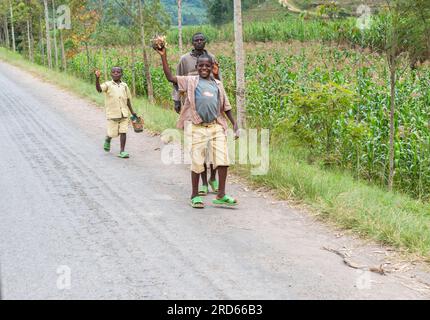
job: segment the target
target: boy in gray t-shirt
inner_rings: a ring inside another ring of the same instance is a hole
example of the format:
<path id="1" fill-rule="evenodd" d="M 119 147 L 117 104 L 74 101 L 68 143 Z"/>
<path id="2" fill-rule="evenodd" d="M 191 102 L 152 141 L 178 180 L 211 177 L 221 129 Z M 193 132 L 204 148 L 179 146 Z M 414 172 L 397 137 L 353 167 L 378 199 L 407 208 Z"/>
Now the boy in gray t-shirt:
<path id="1" fill-rule="evenodd" d="M 209 55 L 215 63 L 216 67 L 218 66 L 214 55 L 205 50 L 206 40 L 205 36 L 201 33 L 195 33 L 192 38 L 192 42 L 194 49 L 190 52 L 182 56 L 177 66 L 176 73 L 177 76 L 194 76 L 199 74 L 196 67 L 198 58 L 203 55 Z M 216 178 L 216 170 L 211 162 L 209 166 L 210 160 L 208 156 L 205 165 L 205 169 L 200 176 L 203 184 L 199 188 L 199 195 L 204 196 L 208 194 L 210 185 L 213 192 L 218 192 L 219 184 L 218 180 Z M 186 98 L 180 94 L 176 85 L 174 85 L 172 97 L 173 97 L 176 112 L 180 113 L 183 104 Z M 221 78 L 218 67 L 213 73 L 215 79 L 221 80 Z M 208 166 L 210 167 L 210 175 L 209 182 L 207 176 Z"/>
<path id="2" fill-rule="evenodd" d="M 197 63 L 198 76 L 173 76 L 168 65 L 166 48 L 154 48 L 160 54 L 164 72 L 168 81 L 178 85 L 179 91 L 188 93 L 176 127 L 183 129 L 187 126 L 190 130 L 186 130 L 191 142 L 191 173 L 192 191 L 190 204 L 194 208 L 204 208 L 204 201 L 199 195 L 198 188 L 199 176 L 204 170 L 205 156 L 210 149 L 214 155 L 213 159 L 214 167 L 218 169 L 219 181 L 219 187 L 217 195 L 212 204 L 219 205 L 236 206 L 238 201 L 226 193 L 226 183 L 228 167 L 230 163 L 226 132 L 228 128 L 226 117 L 232 122 L 236 138 L 238 138 L 238 125 L 231 112 L 231 106 L 221 81 L 212 78 L 214 64 L 212 58 L 207 55 L 199 56 Z M 205 122 L 211 119 L 216 118 L 210 122 Z M 215 112 L 214 105 L 218 106 Z"/>

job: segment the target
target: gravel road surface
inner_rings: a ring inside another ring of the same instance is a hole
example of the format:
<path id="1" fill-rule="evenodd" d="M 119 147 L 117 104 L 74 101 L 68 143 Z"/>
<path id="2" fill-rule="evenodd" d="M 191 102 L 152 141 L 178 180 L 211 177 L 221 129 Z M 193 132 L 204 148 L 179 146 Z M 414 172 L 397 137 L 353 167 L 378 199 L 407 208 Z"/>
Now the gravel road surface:
<path id="1" fill-rule="evenodd" d="M 190 175 L 186 165 L 164 165 L 160 159 L 162 144 L 160 137 L 129 132 L 127 149 L 132 157 L 127 160 L 117 158 L 119 140 L 114 140 L 112 153 L 106 153 L 102 148 L 105 131 L 104 111 L 92 103 L 6 63 L 0 61 L 0 255 L 2 299 L 374 299 L 429 299 L 428 275 L 422 268 L 400 260 L 393 251 L 339 232 L 318 222 L 310 215 L 291 208 L 286 204 L 249 190 L 239 182 L 230 184 L 227 192 L 239 198 L 240 206 L 235 209 L 223 209 L 209 206 L 202 211 L 189 207 Z M 384 275 L 364 269 L 382 265 L 392 271 Z M 352 268 L 343 261 L 342 253 L 350 263 L 363 269 Z"/>

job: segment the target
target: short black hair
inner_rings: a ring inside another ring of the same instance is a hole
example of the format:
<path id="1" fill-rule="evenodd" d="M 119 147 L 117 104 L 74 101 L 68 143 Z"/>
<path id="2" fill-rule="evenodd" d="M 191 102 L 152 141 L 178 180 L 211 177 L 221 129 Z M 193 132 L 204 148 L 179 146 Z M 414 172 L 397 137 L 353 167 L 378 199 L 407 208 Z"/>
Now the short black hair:
<path id="1" fill-rule="evenodd" d="M 203 36 L 203 37 L 206 42 L 206 37 L 202 32 L 199 32 L 195 33 L 192 37 L 192 43 L 194 41 L 195 37 L 200 35 Z"/>
<path id="2" fill-rule="evenodd" d="M 198 62 L 198 61 L 202 59 L 206 59 L 210 61 L 213 65 L 214 62 L 212 56 L 211 56 L 206 53 L 204 53 L 197 58 L 197 64 Z"/>
<path id="3" fill-rule="evenodd" d="M 123 71 L 122 67 L 118 66 L 113 66 L 111 69 L 111 73 L 114 68 L 119 68 L 121 71 L 122 73 Z"/>

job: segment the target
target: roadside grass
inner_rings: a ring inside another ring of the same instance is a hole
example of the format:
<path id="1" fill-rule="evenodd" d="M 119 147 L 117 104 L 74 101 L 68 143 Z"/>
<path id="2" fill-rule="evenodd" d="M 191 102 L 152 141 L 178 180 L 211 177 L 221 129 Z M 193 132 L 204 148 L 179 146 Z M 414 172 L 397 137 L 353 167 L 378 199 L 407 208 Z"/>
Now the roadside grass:
<path id="1" fill-rule="evenodd" d="M 347 173 L 331 170 L 327 170 L 307 163 L 303 154 L 299 149 L 291 147 L 287 142 L 275 140 L 271 142 L 270 153 L 270 169 L 266 175 L 258 176 L 252 176 L 250 172 L 250 166 L 235 165 L 232 171 L 242 176 L 255 186 L 262 186 L 271 188 L 280 199 L 291 199 L 302 202 L 314 209 L 317 217 L 323 220 L 332 222 L 341 227 L 355 232 L 360 235 L 400 249 L 405 252 L 422 256 L 426 261 L 430 262 L 430 205 L 411 198 L 405 195 L 387 191 L 381 188 L 355 179 Z M 49 82 L 54 83 L 94 102 L 99 106 L 103 106 L 103 96 L 95 92 L 94 85 L 61 72 L 54 71 L 31 63 L 19 55 L 0 48 L 0 59 L 36 74 Z M 174 128 L 177 116 L 174 112 L 149 103 L 144 98 L 135 98 L 133 103 L 137 111 L 144 114 L 146 126 L 149 130 L 159 133 L 168 128 Z"/>
<path id="2" fill-rule="evenodd" d="M 0 48 L 0 59 L 34 74 L 46 81 L 57 85 L 65 89 L 68 89 L 82 97 L 90 100 L 100 107 L 104 107 L 104 99 L 103 95 L 97 92 L 95 88 L 95 83 L 91 84 L 84 80 L 78 78 L 66 73 L 48 69 L 49 68 L 32 63 L 24 58 L 20 55 L 12 52 L 4 48 Z M 132 102 L 133 107 L 138 114 L 144 114 L 145 127 L 151 131 L 156 132 L 161 132 L 167 128 L 175 128 L 177 115 L 174 111 L 165 109 L 153 104 L 149 103 L 148 100 L 140 97 L 135 97 Z"/>
<path id="3" fill-rule="evenodd" d="M 312 208 L 318 219 L 330 221 L 336 225 L 352 231 L 363 237 L 371 238 L 384 244 L 398 248 L 407 253 L 420 254 L 426 261 L 430 262 L 430 205 L 410 198 L 409 196 L 387 191 L 378 187 L 356 179 L 347 173 L 333 170 L 324 170 L 317 166 L 306 163 L 300 151 L 289 146 L 287 142 L 272 141 L 270 152 L 270 168 L 267 175 L 257 176 L 251 176 L 249 168 L 238 168 L 234 169 L 256 186 L 266 186 L 275 191 L 276 196 L 281 199 L 292 199 L 303 203 Z"/>

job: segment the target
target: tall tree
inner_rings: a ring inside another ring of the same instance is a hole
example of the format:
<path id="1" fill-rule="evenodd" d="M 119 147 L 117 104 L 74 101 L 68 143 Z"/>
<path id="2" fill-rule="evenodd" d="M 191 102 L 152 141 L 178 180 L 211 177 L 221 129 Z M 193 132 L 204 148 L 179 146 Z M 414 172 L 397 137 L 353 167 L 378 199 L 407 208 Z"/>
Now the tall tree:
<path id="1" fill-rule="evenodd" d="M 145 30 L 143 14 L 143 8 L 142 4 L 143 0 L 138 0 L 139 19 L 140 23 L 141 41 L 142 49 L 144 64 L 144 70 L 146 81 L 147 89 L 147 93 L 149 101 L 152 103 L 154 102 L 153 87 L 150 71 L 150 67 L 147 53 L 145 35 Z"/>
<path id="2" fill-rule="evenodd" d="M 70 35 L 69 39 L 72 43 L 67 55 L 71 57 L 79 52 L 81 47 L 84 46 L 87 59 L 86 64 L 88 77 L 93 77 L 92 69 L 95 67 L 91 58 L 90 46 L 92 39 L 100 18 L 97 8 L 91 8 L 88 4 L 89 2 L 85 0 L 69 0 L 69 2 L 71 13 L 71 20 L 73 27 L 70 31 Z"/>
<path id="3" fill-rule="evenodd" d="M 8 27 L 8 21 L 9 7 L 8 9 L 9 4 L 5 2 L 0 2 L 0 21 L 2 32 L 3 44 L 6 48 L 10 48 L 9 34 Z"/>
<path id="4" fill-rule="evenodd" d="M 62 70 L 65 71 L 67 70 L 67 60 L 64 42 L 64 34 L 63 30 L 67 27 L 65 22 L 64 24 L 58 20 L 57 16 L 55 19 L 56 26 L 59 33 L 60 44 L 61 56 L 61 62 Z M 61 7 L 57 8 L 55 12 L 55 17 L 60 8 Z"/>
<path id="5" fill-rule="evenodd" d="M 45 67 L 46 63 L 45 46 L 44 41 L 43 32 L 42 15 L 43 14 L 40 14 L 39 17 L 39 38 L 40 44 L 39 42 L 40 48 L 40 49 L 42 57 L 42 62 Z"/>
<path id="6" fill-rule="evenodd" d="M 9 0 L 10 17 L 11 23 L 11 29 L 12 41 L 12 45 L 13 51 L 16 51 L 15 31 L 14 24 L 13 6 L 12 0 Z"/>
<path id="7" fill-rule="evenodd" d="M 47 58 L 48 62 L 48 66 L 51 70 L 52 68 L 52 54 L 51 43 L 50 34 L 49 17 L 49 13 L 48 4 L 47 0 L 43 0 L 44 2 L 45 21 L 46 35 Z"/>
<path id="8" fill-rule="evenodd" d="M 5 13 L 4 20 L 4 25 L 6 41 L 6 46 L 9 50 L 10 48 L 10 39 L 8 27 L 8 19 L 6 14 Z"/>
<path id="9" fill-rule="evenodd" d="M 54 53 L 55 57 L 54 62 L 55 60 L 55 68 L 57 68 L 59 67 L 58 58 L 58 52 L 57 37 L 56 32 L 57 34 L 57 28 L 56 13 L 56 9 L 55 2 L 56 1 L 52 0 L 52 4 L 53 30 L 54 49 Z"/>
<path id="10" fill-rule="evenodd" d="M 129 36 L 129 42 L 131 45 L 131 68 L 132 80 L 131 87 L 132 95 L 136 97 L 136 45 L 134 39 L 136 32 L 135 28 L 135 24 L 133 22 L 132 26 L 130 26 L 128 34 Z M 128 3 L 130 9 L 133 17 L 134 17 L 135 7 L 135 1 L 133 0 L 129 0 Z"/>
<path id="11" fill-rule="evenodd" d="M 0 18 L 0 42 L 2 46 L 5 46 L 6 40 L 4 36 L 5 33 L 3 21 L 1 15 Z M 1 8 L 0 10 L 0 15 L 1 13 Z"/>
<path id="12" fill-rule="evenodd" d="M 235 43 L 236 76 L 236 103 L 238 115 L 238 122 L 240 127 L 242 128 L 246 127 L 246 121 L 245 98 L 245 66 L 244 59 L 243 36 L 242 15 L 242 11 L 241 0 L 234 0 L 234 21 Z"/>
<path id="13" fill-rule="evenodd" d="M 67 60 L 65 50 L 63 34 L 63 30 L 61 28 L 59 31 L 60 40 L 61 54 L 62 67 L 63 71 L 66 71 L 67 69 Z"/>
<path id="14" fill-rule="evenodd" d="M 103 68 L 104 80 L 107 81 L 108 73 L 107 69 L 106 52 L 105 43 L 102 43 L 102 54 Z M 103 0 L 99 0 L 99 9 L 101 17 L 100 19 L 99 28 L 104 28 L 104 11 Z"/>
<path id="15" fill-rule="evenodd" d="M 179 48 L 179 53 L 182 54 L 183 50 L 182 30 L 182 0 L 177 0 L 178 10 L 178 34 L 179 40 L 178 38 Z"/>
<path id="16" fill-rule="evenodd" d="M 18 8 L 21 12 L 18 11 L 18 13 L 21 17 L 22 18 L 17 21 L 25 22 L 26 26 L 26 33 L 27 43 L 28 57 L 31 62 L 34 62 L 33 45 L 33 32 L 32 25 L 33 23 L 32 14 L 36 9 L 32 0 L 25 0 L 25 2 L 21 2 Z"/>
<path id="17" fill-rule="evenodd" d="M 29 58 L 32 63 L 34 61 L 33 56 L 32 45 L 31 34 L 30 21 L 30 17 L 28 17 L 26 22 L 27 26 L 27 36 L 28 48 Z"/>

